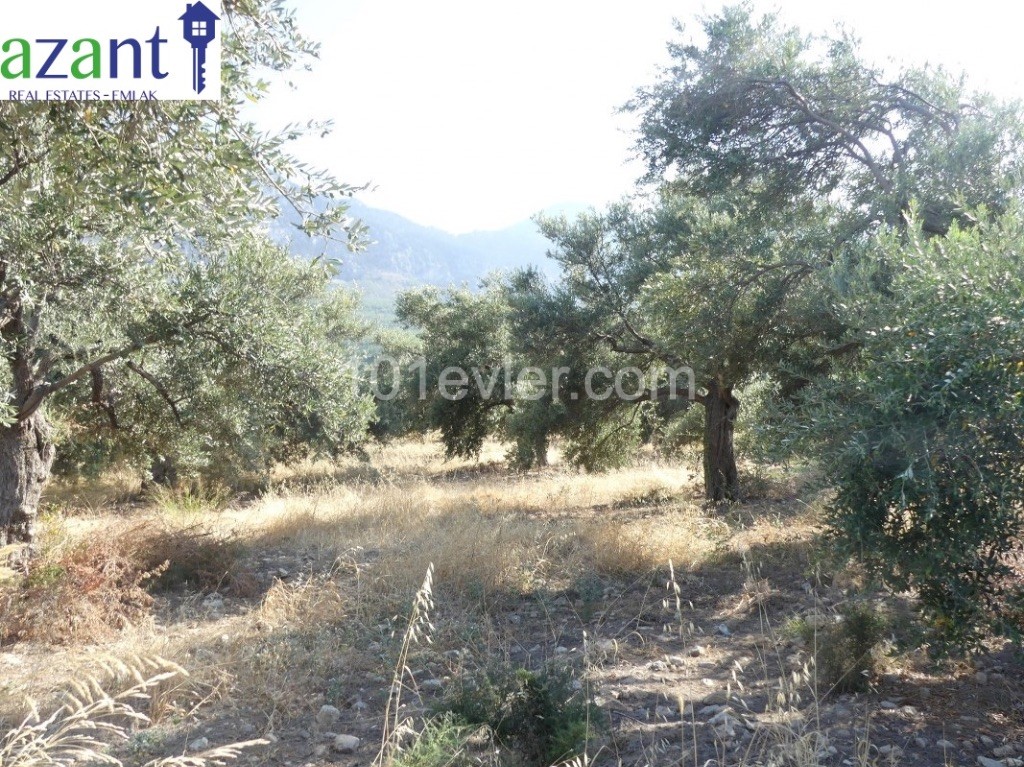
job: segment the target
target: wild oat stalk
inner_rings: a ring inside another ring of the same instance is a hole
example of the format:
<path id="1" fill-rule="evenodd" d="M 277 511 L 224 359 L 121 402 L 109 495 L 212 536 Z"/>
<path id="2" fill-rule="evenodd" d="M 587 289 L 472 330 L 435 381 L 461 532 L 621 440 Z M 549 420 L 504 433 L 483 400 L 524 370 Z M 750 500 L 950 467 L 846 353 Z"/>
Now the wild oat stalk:
<path id="1" fill-rule="evenodd" d="M 134 683 L 117 694 L 109 694 L 95 678 L 74 682 L 62 705 L 44 720 L 35 704 L 30 702 L 31 711 L 23 721 L 0 738 L 0 765 L 7 767 L 61 767 L 68 765 L 86 763 L 124 767 L 123 762 L 108 752 L 111 742 L 128 739 L 136 726 L 149 724 L 149 719 L 138 707 L 151 699 L 151 691 L 166 680 L 188 675 L 179 665 L 158 657 L 143 657 L 128 663 L 115 660 L 102 665 L 110 676 L 128 677 Z M 258 740 L 232 744 L 189 757 L 172 757 L 150 761 L 143 767 L 205 767 L 224 764 L 238 756 L 243 748 L 268 742 Z"/>
<path id="2" fill-rule="evenodd" d="M 662 604 L 665 609 L 672 609 L 674 613 L 675 623 L 678 629 L 679 636 L 682 640 L 686 638 L 686 629 L 681 596 L 681 589 L 677 580 L 673 562 L 670 558 L 668 562 L 669 570 L 669 578 L 665 586 L 666 589 L 669 593 L 669 597 L 663 600 Z M 667 634 L 670 626 L 664 626 Z M 690 628 L 692 633 L 692 624 Z"/>
<path id="3" fill-rule="evenodd" d="M 403 678 L 408 674 L 415 685 L 415 681 L 408 666 L 408 657 L 412 645 L 421 641 L 432 643 L 431 633 L 435 629 L 430 620 L 430 614 L 434 607 L 432 592 L 433 571 L 434 567 L 432 561 L 428 566 L 423 582 L 415 595 L 407 626 L 395 668 L 385 711 L 381 748 L 375 761 L 375 765 L 382 765 L 389 761 L 394 748 L 393 735 L 400 725 L 399 716 L 402 692 L 404 688 Z"/>

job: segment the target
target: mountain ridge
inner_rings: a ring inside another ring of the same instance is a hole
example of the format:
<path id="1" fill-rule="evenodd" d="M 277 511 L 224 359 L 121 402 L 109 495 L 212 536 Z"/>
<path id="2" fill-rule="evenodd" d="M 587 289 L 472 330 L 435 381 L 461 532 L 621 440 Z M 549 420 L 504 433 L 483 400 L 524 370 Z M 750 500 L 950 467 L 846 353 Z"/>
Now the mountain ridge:
<path id="1" fill-rule="evenodd" d="M 287 240 L 292 251 L 308 257 L 326 257 L 341 262 L 336 280 L 361 292 L 366 313 L 384 320 L 393 317 L 394 299 L 399 292 L 422 286 L 465 285 L 474 290 L 488 274 L 534 266 L 551 279 L 557 275 L 557 265 L 545 255 L 551 245 L 532 221 L 522 221 L 500 229 L 453 234 L 438 228 L 417 223 L 397 213 L 372 207 L 354 198 L 346 202 L 350 216 L 361 221 L 368 229 L 369 246 L 357 253 L 350 253 L 343 242 L 326 241 L 322 238 L 305 239 L 289 236 L 281 224 L 276 225 L 273 232 L 276 239 Z M 571 214 L 584 208 L 580 204 L 566 204 L 548 208 L 546 212 Z"/>

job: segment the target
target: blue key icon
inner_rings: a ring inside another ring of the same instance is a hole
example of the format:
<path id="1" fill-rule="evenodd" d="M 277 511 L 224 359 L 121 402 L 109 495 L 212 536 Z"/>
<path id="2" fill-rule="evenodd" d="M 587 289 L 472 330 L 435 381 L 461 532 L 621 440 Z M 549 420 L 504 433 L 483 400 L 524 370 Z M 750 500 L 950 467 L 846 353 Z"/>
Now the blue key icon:
<path id="1" fill-rule="evenodd" d="M 220 18 L 206 7 L 203 2 L 199 1 L 194 3 L 188 3 L 186 12 L 179 19 L 183 24 L 183 34 L 185 39 L 193 48 L 193 63 L 192 82 L 193 88 L 198 95 L 206 88 L 205 73 L 206 50 L 208 44 L 216 35 L 216 23 Z"/>

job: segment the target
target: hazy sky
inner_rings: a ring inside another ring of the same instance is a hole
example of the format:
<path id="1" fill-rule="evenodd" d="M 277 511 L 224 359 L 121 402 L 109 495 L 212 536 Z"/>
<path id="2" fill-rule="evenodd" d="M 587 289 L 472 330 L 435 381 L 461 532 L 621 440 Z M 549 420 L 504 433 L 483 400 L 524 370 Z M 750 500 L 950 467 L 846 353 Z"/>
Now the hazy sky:
<path id="1" fill-rule="evenodd" d="M 673 37 L 673 17 L 695 29 L 694 17 L 719 9 L 719 3 L 654 0 L 615 3 L 574 0 L 518 0 L 513 3 L 471 0 L 293 0 L 302 30 L 322 43 L 322 57 L 311 74 L 298 77 L 294 93 L 279 89 L 260 114 L 269 126 L 290 120 L 333 119 L 336 127 L 329 137 L 301 145 L 300 156 L 329 168 L 345 182 L 372 184 L 374 191 L 359 195 L 364 202 L 452 232 L 501 227 L 525 219 L 542 208 L 561 203 L 604 204 L 629 192 L 642 168 L 631 162 L 631 118 L 615 113 L 639 86 L 654 82 L 659 66 L 668 62 L 664 44 Z M 864 53 L 875 61 L 933 62 L 969 72 L 972 83 L 1007 97 L 1024 97 L 1023 6 L 979 0 L 964 5 L 888 0 L 769 2 L 755 1 L 757 10 L 776 10 L 808 32 L 826 32 L 842 21 L 862 38 Z"/>

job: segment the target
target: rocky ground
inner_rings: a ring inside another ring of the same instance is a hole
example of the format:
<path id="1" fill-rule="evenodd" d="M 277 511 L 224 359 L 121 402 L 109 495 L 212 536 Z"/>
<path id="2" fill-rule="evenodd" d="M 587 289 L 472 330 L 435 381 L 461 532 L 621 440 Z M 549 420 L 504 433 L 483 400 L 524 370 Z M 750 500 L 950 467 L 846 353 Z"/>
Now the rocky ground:
<path id="1" fill-rule="evenodd" d="M 807 582 L 799 572 L 780 571 L 755 583 L 734 569 L 678 575 L 679 605 L 668 581 L 602 585 L 599 593 L 540 593 L 483 613 L 463 613 L 456 605 L 441 605 L 433 617 L 438 640 L 431 646 L 416 646 L 407 676 L 401 714 L 415 730 L 453 680 L 495 655 L 527 669 L 554 660 L 574 664 L 606 719 L 598 739 L 597 764 L 652 765 L 684 764 L 967 765 L 1014 767 L 1024 766 L 1024 672 L 1008 650 L 957 665 L 933 666 L 921 657 L 903 657 L 885 664 L 866 693 L 832 694 L 816 689 L 811 646 L 785 628 L 795 615 L 810 623 L 833 621 L 843 593 Z M 379 750 L 397 637 L 382 625 L 380 638 L 365 648 L 378 662 L 376 667 L 333 682 L 331 688 L 310 698 L 307 714 L 299 719 L 267 722 L 265 715 L 238 702 L 232 711 L 198 719 L 179 737 L 181 747 L 195 749 L 261 735 L 272 742 L 243 758 L 250 764 L 354 767 L 372 762 Z M 198 608 L 209 620 L 246 608 L 245 601 L 212 594 L 204 598 Z M 305 563 L 282 556 L 264 560 L 266 578 L 301 578 Z M 486 637 L 486 647 L 459 643 L 468 636 Z"/>
<path id="2" fill-rule="evenodd" d="M 534 541 L 511 589 L 507 577 L 476 588 L 471 565 L 437 569 L 428 619 L 408 654 L 394 742 L 409 744 L 450 687 L 467 674 L 499 661 L 521 668 L 567 663 L 600 712 L 589 757 L 597 765 L 794 765 L 946 765 L 1024 767 L 1024 668 L 1008 649 L 998 647 L 969 661 L 934 663 L 923 653 L 889 647 L 866 691 L 842 694 L 824 689 L 813 661 L 817 630 L 825 637 L 852 593 L 842 579 L 821 573 L 813 519 L 798 517 L 790 485 L 738 510 L 698 512 L 687 471 L 661 471 L 659 484 L 598 489 L 588 496 L 584 479 L 557 475 L 531 480 L 535 507 L 518 498 L 514 511 L 500 505 L 514 490 L 500 471 L 454 473 L 444 467 L 447 494 L 414 498 L 464 515 L 439 538 L 472 547 L 453 532 L 465 524 L 516 517 L 520 539 Z M 243 509 L 232 518 L 263 527 L 248 540 L 235 582 L 199 591 L 173 591 L 156 596 L 150 625 L 95 645 L 55 648 L 38 641 L 0 647 L 0 693 L 7 693 L 6 712 L 15 697 L 60 689 L 70 673 L 100 654 L 151 651 L 166 655 L 194 673 L 186 703 L 167 703 L 153 728 L 138 732 L 119 753 L 127 764 L 141 764 L 158 755 L 196 753 L 231 742 L 261 738 L 268 742 L 244 751 L 240 764 L 310 767 L 371 765 L 379 753 L 391 685 L 411 607 L 411 591 L 368 595 L 430 542 L 413 536 L 436 517 L 418 517 L 396 530 L 388 505 L 414 491 L 391 483 L 380 516 L 382 545 L 350 545 L 369 523 L 361 517 L 342 529 L 346 549 L 327 542 L 327 534 L 370 501 L 359 493 L 332 517 L 287 525 L 300 533 L 276 531 L 280 522 Z M 613 531 L 704 530 L 707 537 L 679 540 L 702 550 L 685 565 L 670 570 L 661 548 L 649 560 L 664 564 L 617 573 L 599 550 L 566 578 L 558 560 L 576 551 L 574 540 L 595 517 L 616 522 Z M 897 628 L 899 607 L 890 600 L 874 600 Z M 493 757 L 484 741 L 476 758 L 483 764 Z M 596 501 L 617 491 L 619 500 Z M 486 556 L 497 558 L 502 540 Z M 408 548 L 386 550 L 392 540 Z"/>

